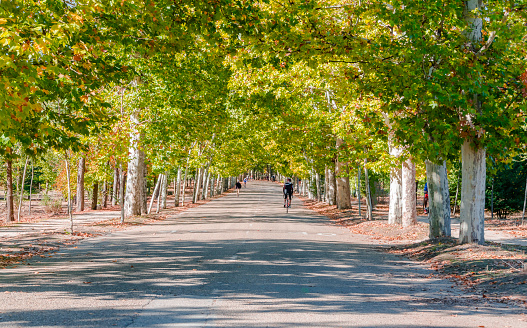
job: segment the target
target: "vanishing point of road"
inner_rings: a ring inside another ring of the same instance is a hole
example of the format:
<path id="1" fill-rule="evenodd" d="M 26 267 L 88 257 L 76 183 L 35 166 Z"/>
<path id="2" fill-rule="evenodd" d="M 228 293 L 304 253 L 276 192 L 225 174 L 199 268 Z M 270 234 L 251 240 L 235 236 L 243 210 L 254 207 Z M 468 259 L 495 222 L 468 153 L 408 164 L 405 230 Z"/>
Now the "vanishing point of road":
<path id="1" fill-rule="evenodd" d="M 26 265 L 0 270 L 0 327 L 322 327 L 500 327 L 527 327 L 522 309 L 483 300 L 460 290 L 450 282 L 432 277 L 428 268 L 399 257 L 379 251 L 368 237 L 354 234 L 305 208 L 295 198 L 288 215 L 284 209 L 280 185 L 266 182 L 251 182 L 241 192 L 239 197 L 231 193 L 161 222 L 84 240 L 74 247 L 67 247 L 50 257 L 32 259 Z"/>

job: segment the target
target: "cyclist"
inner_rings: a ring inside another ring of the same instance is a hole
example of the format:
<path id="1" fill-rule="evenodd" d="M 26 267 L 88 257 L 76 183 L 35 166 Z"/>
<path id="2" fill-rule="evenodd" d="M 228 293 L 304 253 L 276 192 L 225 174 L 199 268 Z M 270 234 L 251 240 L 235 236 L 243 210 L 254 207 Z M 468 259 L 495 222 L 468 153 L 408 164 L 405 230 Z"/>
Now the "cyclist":
<path id="1" fill-rule="evenodd" d="M 291 181 L 291 178 L 288 178 L 284 184 L 283 188 L 284 198 L 284 208 L 286 207 L 286 203 L 289 198 L 288 208 L 289 207 L 290 207 L 291 200 L 293 193 L 293 185 Z"/>
<path id="2" fill-rule="evenodd" d="M 247 177 L 245 177 L 243 181 L 244 183 L 244 187 L 246 188 L 247 181 Z"/>
<path id="3" fill-rule="evenodd" d="M 235 187 L 237 194 L 237 196 L 239 196 L 239 192 L 242 187 L 242 186 L 239 180 L 238 179 L 235 185 Z"/>

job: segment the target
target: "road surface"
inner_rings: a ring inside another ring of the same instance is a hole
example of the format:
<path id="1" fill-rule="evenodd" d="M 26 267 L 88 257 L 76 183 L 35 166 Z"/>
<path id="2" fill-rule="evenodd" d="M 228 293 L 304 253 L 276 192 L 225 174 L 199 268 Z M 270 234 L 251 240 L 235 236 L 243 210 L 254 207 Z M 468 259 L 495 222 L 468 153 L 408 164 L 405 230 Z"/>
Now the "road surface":
<path id="1" fill-rule="evenodd" d="M 0 270 L 0 327 L 297 327 L 527 327 L 526 319 L 521 309 L 498 303 L 489 303 L 453 287 L 449 281 L 433 278 L 425 267 L 396 256 L 378 251 L 367 237 L 351 234 L 346 228 L 335 226 L 326 219 L 302 207 L 299 200 L 294 198 L 289 214 L 285 213 L 280 185 L 266 182 L 249 182 L 237 198 L 234 192 L 162 222 L 85 240 L 74 247 L 65 248 L 51 257 L 38 258 L 18 267 Z"/>

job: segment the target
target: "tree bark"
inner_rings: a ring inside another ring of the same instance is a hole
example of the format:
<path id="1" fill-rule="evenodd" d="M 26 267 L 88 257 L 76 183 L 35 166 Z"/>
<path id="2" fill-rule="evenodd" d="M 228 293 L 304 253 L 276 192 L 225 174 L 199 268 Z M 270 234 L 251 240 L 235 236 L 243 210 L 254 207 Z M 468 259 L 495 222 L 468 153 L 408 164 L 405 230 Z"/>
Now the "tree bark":
<path id="1" fill-rule="evenodd" d="M 115 206 L 118 200 L 119 190 L 119 168 L 116 166 L 114 169 L 114 175 L 112 191 L 112 197 L 111 202 L 112 206 Z"/>
<path id="2" fill-rule="evenodd" d="M 486 170 L 486 149 L 480 146 L 471 146 L 477 141 L 470 137 L 466 137 L 462 146 L 462 174 L 461 195 L 460 218 L 460 243 L 484 243 L 484 218 L 485 196 Z M 481 18 L 474 16 L 473 11 L 483 8 L 483 1 L 479 0 L 469 0 L 464 2 L 464 19 L 469 27 L 465 34 L 468 40 L 474 44 L 478 44 L 482 39 L 482 32 L 483 22 Z M 481 102 L 477 94 L 473 94 L 471 101 L 474 106 L 477 115 L 482 112 Z M 469 123 L 474 119 L 474 115 L 467 113 L 466 118 Z"/>
<path id="3" fill-rule="evenodd" d="M 465 140 L 462 147 L 462 172 L 461 195 L 460 218 L 460 243 L 475 243 L 484 244 L 484 218 L 485 196 L 486 164 L 486 152 L 484 148 L 473 149 L 470 140 Z"/>
<path id="4" fill-rule="evenodd" d="M 440 165 L 427 161 L 426 162 L 427 181 L 429 198 L 429 238 L 447 237 L 451 237 L 450 199 L 446 164 L 446 160 Z"/>
<path id="5" fill-rule="evenodd" d="M 366 196 L 367 210 L 367 219 L 369 220 L 373 220 L 373 216 L 372 212 L 373 208 L 371 193 L 369 179 L 368 171 L 366 166 L 367 162 L 367 160 L 365 157 L 364 162 L 365 183 Z"/>
<path id="6" fill-rule="evenodd" d="M 151 213 L 151 210 L 156 197 L 161 184 L 163 175 L 161 174 L 160 173 L 157 181 L 155 185 L 154 191 L 153 191 L 150 203 L 147 214 Z"/>
<path id="7" fill-rule="evenodd" d="M 68 200 L 68 213 L 70 220 L 70 230 L 73 235 L 73 231 L 74 232 L 72 211 L 71 194 L 71 181 L 69 163 L 67 155 L 67 153 L 65 153 L 65 160 L 67 176 L 67 180 Z"/>
<path id="8" fill-rule="evenodd" d="M 203 188 L 203 194 L 202 199 L 207 199 L 209 194 L 209 189 L 210 173 L 208 169 L 207 168 Z"/>
<path id="9" fill-rule="evenodd" d="M 139 146 L 141 134 L 138 130 L 139 123 L 137 113 L 133 113 L 130 118 L 132 125 L 132 130 L 130 134 L 129 159 L 127 172 L 126 193 L 124 203 L 124 211 L 125 217 L 128 217 L 136 215 L 141 215 L 141 195 L 143 191 L 142 167 Z"/>
<path id="10" fill-rule="evenodd" d="M 98 182 L 94 182 L 93 187 L 93 191 L 91 207 L 92 210 L 97 210 L 98 194 Z"/>
<path id="11" fill-rule="evenodd" d="M 140 174 L 142 188 L 141 197 L 141 212 L 144 214 L 148 213 L 147 212 L 147 190 L 148 192 L 147 184 L 148 180 L 147 179 L 147 173 L 148 175 L 145 159 L 145 155 L 144 151 L 140 150 L 140 154 L 141 176 Z"/>
<path id="12" fill-rule="evenodd" d="M 32 196 L 32 186 L 34 178 L 34 164 L 32 159 L 31 170 L 31 175 L 29 195 L 29 208 L 28 215 L 31 215 Z"/>
<path id="13" fill-rule="evenodd" d="M 207 181 L 209 173 L 208 171 L 208 167 L 207 167 L 203 170 L 202 175 L 202 180 L 201 184 L 202 188 L 200 200 L 205 200 L 207 196 Z"/>
<path id="14" fill-rule="evenodd" d="M 85 190 L 84 189 L 84 185 L 85 163 L 85 158 L 81 157 L 78 162 L 77 173 L 77 208 L 76 210 L 81 213 L 84 209 L 85 204 L 84 197 Z"/>
<path id="15" fill-rule="evenodd" d="M 163 176 L 163 181 L 161 187 L 161 207 L 162 209 L 166 209 L 167 207 L 167 201 L 166 203 L 167 197 L 168 179 L 168 172 L 165 172 Z"/>
<path id="16" fill-rule="evenodd" d="M 188 172 L 188 157 L 187 160 L 187 164 L 185 168 L 184 179 L 183 178 L 182 189 L 182 197 L 181 202 L 182 206 L 184 206 L 185 200 L 185 196 L 187 180 Z"/>
<path id="17" fill-rule="evenodd" d="M 198 168 L 196 174 L 196 178 L 194 188 L 193 203 L 194 203 L 198 202 L 199 198 L 201 185 L 202 175 L 202 169 L 200 168 Z"/>
<path id="18" fill-rule="evenodd" d="M 388 223 L 396 225 L 402 225 L 402 168 L 399 164 L 399 166 L 390 168 L 390 189 L 389 210 Z"/>
<path id="19" fill-rule="evenodd" d="M 26 157 L 25 165 L 24 166 L 22 178 L 20 186 L 21 186 L 19 197 L 20 195 L 18 211 L 17 216 L 17 221 L 20 221 L 21 210 L 23 201 L 24 187 L 26 175 L 28 160 L 29 162 L 29 157 Z"/>
<path id="20" fill-rule="evenodd" d="M 180 165 L 178 168 L 177 178 L 176 176 L 175 193 L 175 207 L 178 207 L 180 204 L 181 183 L 181 180 L 182 170 Z"/>
<path id="21" fill-rule="evenodd" d="M 336 183 L 336 201 L 338 209 L 351 209 L 351 198 L 349 180 L 348 173 L 348 169 L 346 165 L 339 160 L 338 155 L 337 158 L 335 167 Z M 344 143 L 342 139 L 338 138 L 336 143 L 337 151 Z"/>
<path id="22" fill-rule="evenodd" d="M 120 173 L 120 177 L 119 198 L 119 203 L 121 207 L 121 224 L 123 224 L 125 220 L 125 200 L 124 202 L 125 196 L 125 172 L 122 167 L 122 165 L 121 164 L 119 169 Z"/>
<path id="23" fill-rule="evenodd" d="M 107 207 L 108 197 L 108 185 L 107 181 L 104 181 L 103 186 L 102 204 L 102 207 L 105 208 Z"/>
<path id="24" fill-rule="evenodd" d="M 6 198 L 7 202 L 7 221 L 15 221 L 14 214 L 13 189 L 12 163 L 12 159 L 10 159 L 6 161 L 6 166 L 7 188 Z"/>
<path id="25" fill-rule="evenodd" d="M 328 204 L 331 205 L 335 205 L 336 203 L 336 181 L 335 176 L 334 167 L 330 166 L 328 166 L 327 175 L 328 173 L 328 179 L 327 177 L 328 184 L 327 191 L 328 195 L 327 200 L 328 198 Z"/>
<path id="26" fill-rule="evenodd" d="M 320 175 L 317 171 L 315 174 L 316 196 L 316 200 L 319 202 L 323 201 L 322 200 L 321 195 L 321 182 Z"/>
<path id="27" fill-rule="evenodd" d="M 403 163 L 402 168 L 402 204 L 403 208 L 402 217 L 402 223 L 403 227 L 407 227 L 413 225 L 417 223 L 416 201 L 415 184 L 415 165 L 410 158 Z"/>

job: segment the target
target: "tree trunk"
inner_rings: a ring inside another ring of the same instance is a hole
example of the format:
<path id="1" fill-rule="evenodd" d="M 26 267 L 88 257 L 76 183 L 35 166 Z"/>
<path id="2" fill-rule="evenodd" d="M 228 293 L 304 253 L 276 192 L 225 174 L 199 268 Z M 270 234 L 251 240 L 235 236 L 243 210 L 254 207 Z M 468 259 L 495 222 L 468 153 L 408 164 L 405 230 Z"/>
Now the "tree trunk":
<path id="1" fill-rule="evenodd" d="M 161 174 L 159 180 L 159 188 L 157 192 L 157 204 L 156 213 L 159 213 L 160 211 L 160 206 L 162 202 L 162 190 L 163 186 L 166 176 L 163 174 Z M 155 195 L 151 196 L 154 197 L 154 196 Z"/>
<path id="2" fill-rule="evenodd" d="M 327 173 L 328 177 L 327 178 L 328 187 L 327 188 L 327 200 L 329 205 L 335 205 L 336 203 L 336 183 L 334 167 L 330 166 L 328 166 Z"/>
<path id="3" fill-rule="evenodd" d="M 163 176 L 163 181 L 161 187 L 161 207 L 162 209 L 166 209 L 167 207 L 167 201 L 166 203 L 167 197 L 168 179 L 168 172 L 164 172 L 166 173 Z"/>
<path id="4" fill-rule="evenodd" d="M 202 179 L 201 186 L 202 186 L 201 197 L 198 199 L 204 200 L 206 199 L 207 189 L 207 181 L 209 173 L 208 171 L 208 167 L 204 169 L 202 173 Z"/>
<path id="5" fill-rule="evenodd" d="M 484 148 L 473 149 L 470 140 L 465 140 L 462 147 L 462 172 L 461 195 L 460 218 L 460 243 L 475 243 L 484 244 L 484 218 L 485 196 L 486 166 L 486 152 Z"/>
<path id="6" fill-rule="evenodd" d="M 390 183 L 389 210 L 388 223 L 396 225 L 402 225 L 402 209 L 403 211 L 402 202 L 402 168 L 399 164 L 399 166 L 390 168 Z"/>
<path id="7" fill-rule="evenodd" d="M 121 207 L 121 224 L 123 224 L 125 220 L 125 200 L 124 202 L 125 194 L 125 173 L 122 167 L 122 165 L 120 165 L 120 177 L 119 198 L 119 203 Z"/>
<path id="8" fill-rule="evenodd" d="M 13 187 L 12 166 L 12 161 L 13 160 L 9 159 L 6 162 L 6 167 L 7 189 L 6 197 L 7 203 L 7 221 L 14 221 L 14 212 L 13 191 Z"/>
<path id="9" fill-rule="evenodd" d="M 335 169 L 336 181 L 336 189 L 337 187 L 336 197 L 337 209 L 350 209 L 351 207 L 350 188 L 349 184 L 348 169 L 346 165 L 339 160 L 338 155 L 337 157 Z M 335 144 L 338 150 L 344 143 L 342 139 L 338 138 Z"/>
<path id="10" fill-rule="evenodd" d="M 455 216 L 457 204 L 458 200 L 459 190 L 459 175 L 457 176 L 456 187 L 456 192 L 455 196 L 453 212 L 452 216 Z"/>
<path id="11" fill-rule="evenodd" d="M 77 211 L 81 213 L 84 209 L 85 204 L 84 197 L 84 185 L 85 163 L 85 158 L 81 157 L 78 162 L 77 173 Z"/>
<path id="12" fill-rule="evenodd" d="M 357 189 L 358 207 L 358 214 L 362 219 L 361 208 L 361 184 L 360 186 L 361 180 L 361 168 L 359 164 L 358 168 L 357 179 Z"/>
<path id="13" fill-rule="evenodd" d="M 527 178 L 526 180 L 526 184 L 524 196 L 523 210 L 522 212 L 521 225 L 525 224 L 524 223 L 525 214 L 527 202 Z"/>
<path id="14" fill-rule="evenodd" d="M 366 166 L 367 162 L 367 160 L 365 157 L 364 162 L 365 183 L 366 196 L 367 210 L 367 219 L 369 220 L 373 220 L 373 216 L 372 212 L 373 208 L 371 193 L 370 188 L 369 178 L 368 171 Z"/>
<path id="15" fill-rule="evenodd" d="M 182 170 L 180 165 L 178 168 L 177 178 L 176 176 L 175 195 L 175 205 L 177 208 L 180 204 L 181 183 L 181 180 Z"/>
<path id="16" fill-rule="evenodd" d="M 198 168 L 196 174 L 196 178 L 194 188 L 193 203 L 194 203 L 198 202 L 200 194 L 201 183 L 203 171 L 201 168 Z"/>
<path id="17" fill-rule="evenodd" d="M 32 186 L 34 178 L 34 164 L 32 159 L 31 170 L 31 175 L 29 195 L 29 208 L 28 215 L 31 215 L 32 196 Z"/>
<path id="18" fill-rule="evenodd" d="M 111 202 L 112 206 L 115 206 L 117 202 L 119 193 L 119 168 L 116 166 L 114 169 L 114 175 L 112 193 L 112 197 Z"/>
<path id="19" fill-rule="evenodd" d="M 403 227 L 407 227 L 413 225 L 417 223 L 416 199 L 415 184 L 415 165 L 410 158 L 403 163 L 402 168 L 402 204 L 403 208 L 402 217 L 402 223 Z"/>
<path id="20" fill-rule="evenodd" d="M 320 175 L 317 171 L 315 174 L 315 178 L 316 194 L 316 199 L 319 203 L 320 202 L 322 201 L 321 194 L 321 182 Z"/>
<path id="21" fill-rule="evenodd" d="M 141 195 L 143 191 L 142 167 L 139 146 L 141 135 L 138 130 L 139 120 L 138 122 L 137 112 L 131 115 L 130 119 L 132 123 L 132 130 L 130 134 L 129 159 L 127 172 L 126 191 L 124 206 L 124 211 L 125 217 L 128 217 L 136 215 L 141 215 Z"/>
<path id="22" fill-rule="evenodd" d="M 151 211 L 154 201 L 156 197 L 161 184 L 163 175 L 161 174 L 160 173 L 157 181 L 155 185 L 154 191 L 153 191 L 150 203 L 147 214 L 151 213 Z"/>
<path id="23" fill-rule="evenodd" d="M 210 177 L 210 173 L 208 169 L 207 168 L 203 188 L 203 192 L 202 199 L 204 199 L 204 200 L 208 198 L 209 190 L 208 192 Z"/>
<path id="24" fill-rule="evenodd" d="M 461 195 L 460 218 L 460 243 L 484 243 L 484 217 L 485 195 L 486 171 L 486 150 L 477 145 L 475 149 L 470 145 L 475 143 L 471 137 L 466 137 L 462 146 L 462 174 Z M 478 44 L 482 39 L 482 29 L 483 23 L 482 19 L 474 15 L 473 12 L 483 7 L 483 1 L 479 0 L 469 0 L 464 2 L 464 19 L 469 27 L 464 34 L 472 44 Z M 475 108 L 476 115 L 481 112 L 481 103 L 477 94 L 467 94 L 473 97 L 471 101 Z M 467 114 L 466 118 L 469 123 L 474 119 L 474 114 Z"/>
<path id="25" fill-rule="evenodd" d="M 102 203 L 102 207 L 105 208 L 107 207 L 108 197 L 108 185 L 107 181 L 104 181 L 103 188 L 103 194 Z"/>
<path id="26" fill-rule="evenodd" d="M 26 175 L 28 160 L 29 162 L 29 157 L 26 157 L 26 159 L 23 172 L 21 183 L 20 195 L 18 211 L 17 217 L 17 221 L 20 221 L 21 210 L 23 201 L 24 187 Z"/>
<path id="27" fill-rule="evenodd" d="M 426 160 L 427 181 L 429 198 L 429 238 L 447 237 L 451 236 L 450 200 L 446 164 L 445 160 L 441 166 Z"/>
<path id="28" fill-rule="evenodd" d="M 91 209 L 93 210 L 97 210 L 98 194 L 98 182 L 94 182 L 93 189 L 92 201 L 91 205 Z"/>
<path id="29" fill-rule="evenodd" d="M 148 180 L 147 179 L 147 169 L 145 159 L 145 154 L 141 149 L 140 151 L 140 160 L 141 174 L 140 176 L 142 188 L 141 197 L 141 212 L 144 214 L 148 213 L 147 212 L 147 190 L 148 192 L 147 184 Z"/>
<path id="30" fill-rule="evenodd" d="M 67 156 L 67 153 L 65 153 L 65 159 L 67 176 L 67 180 L 68 200 L 68 213 L 70 220 L 70 230 L 73 235 L 74 230 L 73 229 L 73 219 L 72 212 L 71 193 L 71 181 L 69 163 Z"/>
<path id="31" fill-rule="evenodd" d="M 185 194 L 187 181 L 188 171 L 188 158 L 187 160 L 187 164 L 185 168 L 184 179 L 183 178 L 182 189 L 182 193 L 181 206 L 184 206 L 185 200 Z"/>

